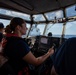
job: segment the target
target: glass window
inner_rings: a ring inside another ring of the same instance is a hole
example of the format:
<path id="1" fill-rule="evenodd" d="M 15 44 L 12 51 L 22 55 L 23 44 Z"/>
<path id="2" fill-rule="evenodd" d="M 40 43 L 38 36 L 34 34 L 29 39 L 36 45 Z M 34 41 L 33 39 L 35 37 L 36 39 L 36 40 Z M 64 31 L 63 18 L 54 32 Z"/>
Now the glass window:
<path id="1" fill-rule="evenodd" d="M 40 35 L 43 35 L 44 29 L 46 24 L 38 24 L 37 27 L 38 28 L 40 29 Z"/>
<path id="2" fill-rule="evenodd" d="M 66 8 L 66 15 L 67 17 L 76 16 L 76 5 Z"/>
<path id="3" fill-rule="evenodd" d="M 33 15 L 34 19 L 33 17 L 34 21 L 45 21 L 45 19 L 43 15 L 39 14 L 40 15 Z"/>
<path id="4" fill-rule="evenodd" d="M 52 36 L 56 37 L 60 37 L 62 34 L 63 23 L 58 23 L 54 24 L 48 24 L 45 35 L 47 36 L 50 31 L 52 34 Z"/>
<path id="5" fill-rule="evenodd" d="M 29 36 L 33 36 L 42 35 L 45 27 L 45 24 L 37 24 L 39 25 L 34 24 L 33 25 L 30 32 Z"/>
<path id="6" fill-rule="evenodd" d="M 3 9 L 0 8 L 0 14 L 2 14 L 15 17 L 20 17 L 26 20 L 30 20 L 30 15 L 24 14 L 22 13 L 9 10 Z"/>
<path id="7" fill-rule="evenodd" d="M 8 24 L 9 26 L 10 20 L 2 19 L 0 19 L 0 23 L 1 21 L 4 25 L 5 28 Z"/>
<path id="8" fill-rule="evenodd" d="M 65 33 L 65 37 L 68 38 L 72 37 L 76 37 L 76 21 L 72 21 L 74 22 L 69 22 L 66 24 L 66 28 L 65 31 L 66 29 Z"/>
<path id="9" fill-rule="evenodd" d="M 48 20 L 52 20 L 56 18 L 56 19 L 61 18 L 63 18 L 63 12 L 64 11 L 61 10 L 57 11 L 46 13 L 45 14 Z"/>

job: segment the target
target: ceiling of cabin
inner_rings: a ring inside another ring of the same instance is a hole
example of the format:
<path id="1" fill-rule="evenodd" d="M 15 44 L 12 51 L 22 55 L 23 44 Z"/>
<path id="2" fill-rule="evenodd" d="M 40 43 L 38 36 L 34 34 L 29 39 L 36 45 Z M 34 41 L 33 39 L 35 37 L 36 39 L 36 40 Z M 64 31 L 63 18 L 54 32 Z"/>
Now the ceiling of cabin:
<path id="1" fill-rule="evenodd" d="M 0 8 L 4 8 L 17 11 L 22 12 L 28 14 L 37 14 L 44 13 L 55 10 L 62 9 L 71 5 L 76 4 L 76 0 L 0 0 Z"/>

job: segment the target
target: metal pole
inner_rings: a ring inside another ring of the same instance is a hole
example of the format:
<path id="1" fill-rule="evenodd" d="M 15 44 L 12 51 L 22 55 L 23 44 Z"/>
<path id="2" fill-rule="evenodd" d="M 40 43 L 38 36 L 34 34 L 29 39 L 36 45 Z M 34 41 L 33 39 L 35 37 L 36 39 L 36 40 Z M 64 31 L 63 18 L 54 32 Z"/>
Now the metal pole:
<path id="1" fill-rule="evenodd" d="M 30 15 L 31 19 L 31 23 L 29 24 L 31 24 L 29 29 L 28 31 L 27 38 L 29 36 L 31 28 L 32 28 L 33 20 L 33 15 Z"/>
<path id="2" fill-rule="evenodd" d="M 43 34 L 44 36 L 47 28 L 47 26 L 48 24 L 46 24 L 44 30 Z"/>
<path id="3" fill-rule="evenodd" d="M 63 27 L 62 34 L 60 40 L 60 46 L 62 44 L 65 33 L 65 29 L 66 21 L 63 23 Z M 65 8 L 63 8 L 63 13 L 65 19 L 66 17 L 66 15 Z"/>

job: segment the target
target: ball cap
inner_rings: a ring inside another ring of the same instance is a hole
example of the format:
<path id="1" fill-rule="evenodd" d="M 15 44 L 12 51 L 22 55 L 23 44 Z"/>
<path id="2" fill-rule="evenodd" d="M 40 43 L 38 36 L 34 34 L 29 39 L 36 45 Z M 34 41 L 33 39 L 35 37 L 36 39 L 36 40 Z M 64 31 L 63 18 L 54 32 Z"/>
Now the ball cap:
<path id="1" fill-rule="evenodd" d="M 4 25 L 1 21 L 0 24 L 0 28 L 4 28 Z"/>

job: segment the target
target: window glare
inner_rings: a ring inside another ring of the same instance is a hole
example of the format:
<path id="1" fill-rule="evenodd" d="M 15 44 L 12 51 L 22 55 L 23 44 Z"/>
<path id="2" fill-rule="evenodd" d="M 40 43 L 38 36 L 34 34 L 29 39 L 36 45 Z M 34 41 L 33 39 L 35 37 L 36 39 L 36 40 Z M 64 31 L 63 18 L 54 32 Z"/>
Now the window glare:
<path id="1" fill-rule="evenodd" d="M 20 17 L 27 20 L 30 20 L 30 15 L 29 15 L 22 13 L 9 10 L 3 9 L 0 8 L 0 14 L 2 14 L 15 17 Z"/>
<path id="2" fill-rule="evenodd" d="M 46 35 L 50 32 L 52 32 L 53 36 L 60 37 L 62 34 L 63 23 L 57 23 L 55 24 L 48 24 L 45 35 L 48 36 Z"/>
<path id="3" fill-rule="evenodd" d="M 9 26 L 10 20 L 0 19 L 0 23 L 1 21 L 4 25 L 5 28 L 8 24 Z"/>
<path id="4" fill-rule="evenodd" d="M 66 8 L 66 15 L 67 17 L 76 16 L 76 12 L 75 8 L 76 10 L 76 5 L 73 5 L 73 6 Z M 69 14 L 69 12 L 70 12 L 70 13 Z"/>
<path id="5" fill-rule="evenodd" d="M 76 21 L 72 21 L 74 22 L 67 22 L 65 32 L 65 37 L 70 37 L 68 38 L 72 37 L 76 37 Z"/>
<path id="6" fill-rule="evenodd" d="M 34 22 L 35 21 L 45 21 L 45 19 L 43 15 L 41 14 L 37 15 L 33 15 Z"/>
<path id="7" fill-rule="evenodd" d="M 63 18 L 63 11 L 61 10 L 57 11 L 55 11 L 47 13 L 45 13 L 46 16 L 48 20 L 51 20 L 57 18 Z"/>
<path id="8" fill-rule="evenodd" d="M 32 36 L 43 35 L 44 30 L 45 26 L 45 24 L 37 24 L 39 25 L 34 24 L 33 25 L 30 32 L 29 36 Z"/>

